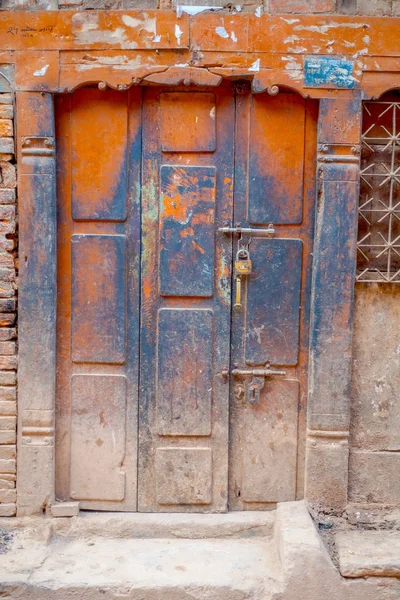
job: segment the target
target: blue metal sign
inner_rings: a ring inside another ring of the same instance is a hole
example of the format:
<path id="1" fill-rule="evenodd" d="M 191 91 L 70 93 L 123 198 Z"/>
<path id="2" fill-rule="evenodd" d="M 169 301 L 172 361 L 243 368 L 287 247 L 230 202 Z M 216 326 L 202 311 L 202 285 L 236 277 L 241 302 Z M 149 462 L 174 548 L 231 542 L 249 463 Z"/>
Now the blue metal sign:
<path id="1" fill-rule="evenodd" d="M 344 58 L 325 57 L 317 56 L 307 56 L 304 60 L 304 87 L 328 87 L 346 89 L 354 88 L 355 83 L 355 79 L 353 75 L 354 66 L 354 62 Z"/>

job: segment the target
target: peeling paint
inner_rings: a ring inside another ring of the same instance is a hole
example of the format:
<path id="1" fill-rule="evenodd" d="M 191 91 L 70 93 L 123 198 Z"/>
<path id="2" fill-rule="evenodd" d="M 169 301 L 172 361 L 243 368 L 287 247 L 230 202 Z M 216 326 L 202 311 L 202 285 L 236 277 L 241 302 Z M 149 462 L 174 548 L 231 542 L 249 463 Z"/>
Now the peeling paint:
<path id="1" fill-rule="evenodd" d="M 282 20 L 288 24 L 291 25 L 295 23 L 300 22 L 300 19 L 296 18 L 290 19 L 288 19 L 281 17 L 281 21 Z"/>
<path id="2" fill-rule="evenodd" d="M 284 39 L 284 43 L 293 43 L 299 41 L 300 39 L 299 37 L 295 35 L 292 35 Z"/>
<path id="3" fill-rule="evenodd" d="M 46 65 L 45 65 L 40 69 L 37 70 L 32 74 L 36 77 L 40 77 L 45 75 L 50 65 L 48 64 Z"/>
<path id="4" fill-rule="evenodd" d="M 178 19 L 184 13 L 194 16 L 202 12 L 207 11 L 215 11 L 222 10 L 224 6 L 201 6 L 181 5 L 176 5 L 176 12 Z"/>
<path id="5" fill-rule="evenodd" d="M 361 23 L 346 23 L 340 22 L 342 23 L 330 23 L 318 26 L 316 25 L 296 25 L 293 30 L 300 31 L 306 31 L 318 33 L 323 34 L 327 34 L 329 30 L 334 29 L 343 28 L 358 29 L 362 28 L 369 27 L 368 25 Z"/>
<path id="6" fill-rule="evenodd" d="M 260 68 L 260 59 L 257 59 L 249 68 L 248 70 L 252 72 L 259 72 Z"/>
<path id="7" fill-rule="evenodd" d="M 134 28 L 139 28 L 150 33 L 156 34 L 156 17 L 151 18 L 147 16 L 147 13 L 143 13 L 144 19 L 135 19 L 128 15 L 122 15 L 122 19 L 123 23 L 129 27 Z"/>
<path id="8" fill-rule="evenodd" d="M 259 6 L 255 9 L 255 14 L 259 19 L 261 16 L 262 12 L 262 8 L 263 7 Z"/>
<path id="9" fill-rule="evenodd" d="M 86 12 L 73 15 L 72 20 L 72 30 L 76 43 L 82 45 L 90 45 L 94 43 L 120 44 L 129 49 L 136 49 L 139 45 L 134 41 L 130 40 L 123 27 L 117 27 L 113 30 L 100 30 L 99 14 Z M 122 21 L 124 16 L 123 14 Z"/>
<path id="10" fill-rule="evenodd" d="M 183 34 L 183 32 L 177 23 L 176 25 L 175 23 L 175 35 L 177 42 L 178 45 L 182 44 L 181 43 L 181 39 L 180 39 Z"/>
<path id="11" fill-rule="evenodd" d="M 238 41 L 236 36 L 234 32 L 232 30 L 231 34 L 231 38 L 233 42 L 237 42 Z"/>
<path id="12" fill-rule="evenodd" d="M 226 30 L 225 27 L 221 26 L 217 26 L 219 27 L 216 27 L 215 31 L 219 37 L 224 38 L 229 38 L 229 35 Z"/>
<path id="13" fill-rule="evenodd" d="M 306 48 L 302 46 L 292 46 L 294 47 L 289 47 L 287 51 L 292 52 L 296 54 L 302 54 L 306 52 L 307 52 L 307 48 Z"/>

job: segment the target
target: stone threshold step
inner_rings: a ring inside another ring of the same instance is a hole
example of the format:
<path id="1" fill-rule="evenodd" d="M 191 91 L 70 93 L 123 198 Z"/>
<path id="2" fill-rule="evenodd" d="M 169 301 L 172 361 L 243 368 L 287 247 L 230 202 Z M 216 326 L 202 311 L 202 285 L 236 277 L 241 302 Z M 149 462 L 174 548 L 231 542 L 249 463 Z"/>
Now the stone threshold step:
<path id="1" fill-rule="evenodd" d="M 400 531 L 391 531 L 387 530 L 375 531 L 352 531 L 338 532 L 335 537 L 336 545 L 338 553 L 340 570 L 342 576 L 351 578 L 364 577 L 400 577 Z"/>
<path id="2" fill-rule="evenodd" d="M 54 536 L 49 543 L 25 538 L 23 532 L 18 532 L 7 552 L 0 557 L 0 597 L 29 599 L 36 600 L 77 598 L 85 600 L 134 598 L 138 600 L 159 599 L 166 596 L 170 600 L 196 599 L 241 600 L 248 598 L 256 600 L 273 600 L 280 591 L 281 567 L 273 540 L 269 538 L 196 540 L 183 539 L 116 539 L 104 538 L 80 539 Z"/>
<path id="3" fill-rule="evenodd" d="M 0 526 L 11 527 L 15 530 L 22 529 L 26 532 L 31 531 L 33 537 L 44 538 L 49 538 L 54 535 L 71 537 L 128 538 L 172 538 L 197 539 L 235 537 L 243 538 L 272 536 L 276 515 L 275 511 L 237 512 L 222 514 L 189 514 L 167 513 L 158 514 L 136 513 L 117 513 L 81 511 L 76 517 L 62 517 L 58 518 L 40 517 L 35 518 L 31 517 L 9 519 L 0 519 Z"/>

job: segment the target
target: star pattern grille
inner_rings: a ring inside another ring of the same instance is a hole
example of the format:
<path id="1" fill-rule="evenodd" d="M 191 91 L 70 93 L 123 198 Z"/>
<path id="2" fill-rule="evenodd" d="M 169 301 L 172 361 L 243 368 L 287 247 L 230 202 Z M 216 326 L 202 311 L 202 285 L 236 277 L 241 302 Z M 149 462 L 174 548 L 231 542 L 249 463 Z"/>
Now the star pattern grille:
<path id="1" fill-rule="evenodd" d="M 358 236 L 357 281 L 370 282 L 385 282 L 400 283 L 400 94 L 397 101 L 375 101 L 365 102 L 363 106 L 363 128 L 361 148 L 361 167 Z"/>

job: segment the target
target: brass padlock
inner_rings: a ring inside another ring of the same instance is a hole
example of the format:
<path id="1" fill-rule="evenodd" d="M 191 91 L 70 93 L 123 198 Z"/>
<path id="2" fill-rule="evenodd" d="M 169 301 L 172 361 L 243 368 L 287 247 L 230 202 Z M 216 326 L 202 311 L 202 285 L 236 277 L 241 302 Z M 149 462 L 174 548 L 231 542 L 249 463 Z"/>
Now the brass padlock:
<path id="1" fill-rule="evenodd" d="M 235 275 L 248 275 L 252 273 L 252 262 L 250 258 L 250 255 L 248 250 L 244 248 L 240 248 L 237 253 L 235 263 Z"/>
<path id="2" fill-rule="evenodd" d="M 236 300 L 234 306 L 235 309 L 239 309 L 242 303 L 241 296 L 242 296 L 241 292 L 242 276 L 246 276 L 252 273 L 252 262 L 250 258 L 250 255 L 248 250 L 244 248 L 240 248 L 237 253 L 235 263 L 235 271 L 236 293 Z"/>

